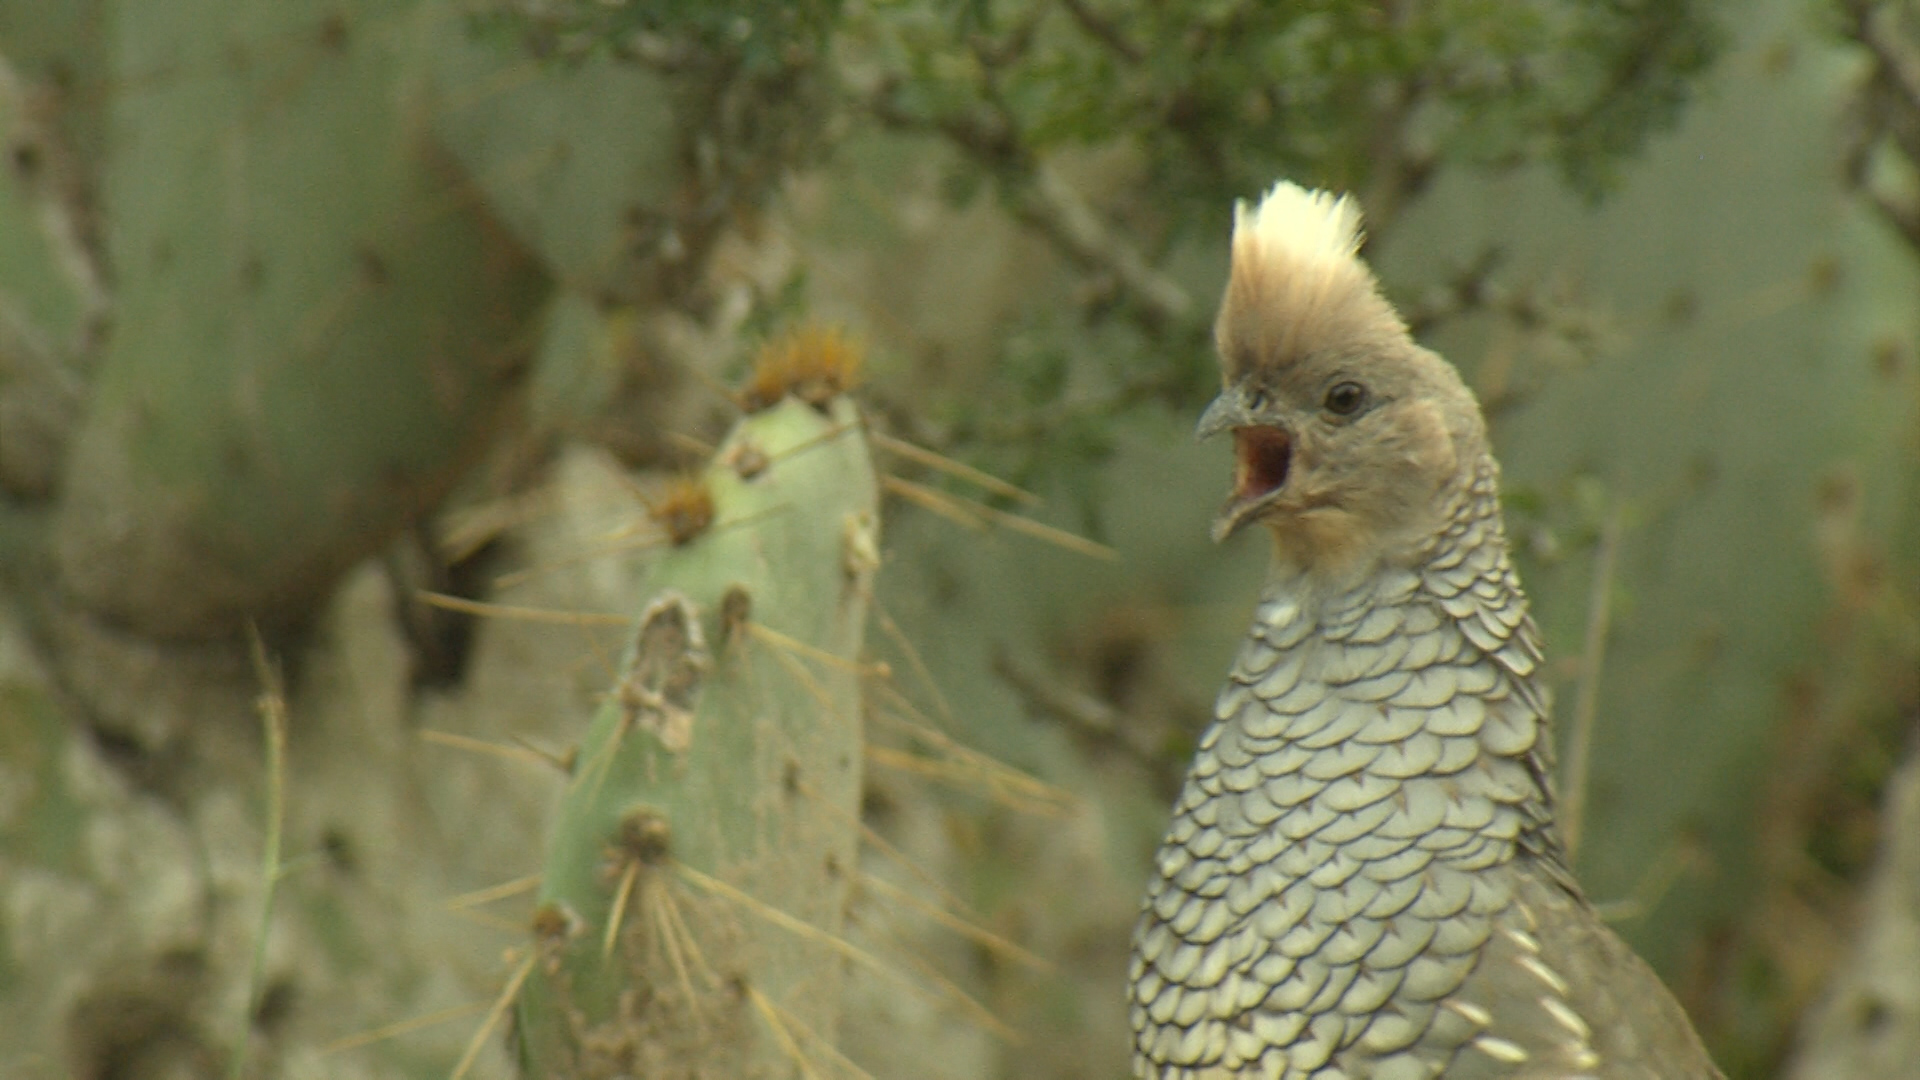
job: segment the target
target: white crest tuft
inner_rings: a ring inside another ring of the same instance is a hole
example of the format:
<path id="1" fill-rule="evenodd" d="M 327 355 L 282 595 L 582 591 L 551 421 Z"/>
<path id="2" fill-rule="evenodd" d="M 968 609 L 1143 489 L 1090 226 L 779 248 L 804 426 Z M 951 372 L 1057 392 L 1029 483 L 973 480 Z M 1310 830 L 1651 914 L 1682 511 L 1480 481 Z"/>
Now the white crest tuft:
<path id="1" fill-rule="evenodd" d="M 1239 378 L 1249 366 L 1281 366 L 1330 348 L 1351 349 L 1403 337 L 1406 331 L 1396 312 L 1379 294 L 1376 280 L 1357 252 L 1362 239 L 1360 206 L 1350 197 L 1312 189 L 1282 180 L 1273 186 L 1255 208 L 1236 202 L 1229 281 L 1214 333 L 1230 379 Z"/>
<path id="2" fill-rule="evenodd" d="M 1361 214 L 1358 205 L 1349 196 L 1305 188 L 1282 179 L 1269 190 L 1256 209 L 1250 210 L 1244 200 L 1235 202 L 1234 248 L 1240 250 L 1244 244 L 1258 252 L 1262 262 L 1285 262 L 1306 269 L 1330 269 L 1354 261 L 1361 239 Z"/>

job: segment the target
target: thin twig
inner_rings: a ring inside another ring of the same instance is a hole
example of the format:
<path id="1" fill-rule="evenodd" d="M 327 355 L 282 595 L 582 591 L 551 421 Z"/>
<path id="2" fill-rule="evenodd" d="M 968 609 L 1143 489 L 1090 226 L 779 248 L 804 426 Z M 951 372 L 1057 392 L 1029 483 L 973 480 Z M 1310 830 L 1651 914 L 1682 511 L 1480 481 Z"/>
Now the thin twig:
<path id="1" fill-rule="evenodd" d="M 1563 835 L 1569 860 L 1577 856 L 1582 834 L 1590 768 L 1590 747 L 1596 718 L 1598 693 L 1611 619 L 1611 596 L 1624 514 L 1616 504 L 1607 515 L 1599 538 L 1590 593 L 1580 676 L 1565 763 L 1566 792 L 1562 804 Z"/>
<path id="2" fill-rule="evenodd" d="M 1494 274 L 1506 262 L 1507 252 L 1498 244 L 1490 244 L 1449 275 L 1442 286 L 1413 301 L 1399 305 L 1402 315 L 1410 333 L 1417 338 L 1426 337 L 1440 326 L 1456 318 L 1486 308 L 1491 298 L 1489 287 Z"/>
<path id="3" fill-rule="evenodd" d="M 1169 796 L 1178 791 L 1186 766 L 1184 761 L 1169 755 L 1159 742 L 1115 706 L 1083 690 L 1024 667 L 1001 645 L 996 645 L 990 660 L 991 670 L 1021 696 L 1028 707 L 1042 716 L 1062 723 L 1075 736 L 1091 744 L 1117 752 L 1134 761 Z"/>
<path id="4" fill-rule="evenodd" d="M 1011 114 L 1003 107 L 983 116 L 968 114 L 923 119 L 899 107 L 892 98 L 899 84 L 887 83 L 868 101 L 868 111 L 880 122 L 896 129 L 938 134 L 981 164 L 996 179 L 1019 220 L 1045 238 L 1077 265 L 1110 278 L 1153 326 L 1181 325 L 1195 306 L 1184 288 L 1156 267 L 1055 172 L 1036 159 L 1023 141 Z M 998 101 L 991 87 L 982 88 L 990 106 Z"/>
<path id="5" fill-rule="evenodd" d="M 1185 288 L 1153 266 L 1144 255 L 1117 232 L 1059 175 L 1043 163 L 1036 166 L 1014 194 L 1014 207 L 1020 220 L 1056 244 L 1071 259 L 1086 269 L 1108 274 L 1132 301 L 1139 305 L 1156 325 L 1176 325 L 1185 321 L 1195 306 Z"/>
<path id="6" fill-rule="evenodd" d="M 257 627 L 249 626 L 249 655 L 263 691 L 257 701 L 264 736 L 266 760 L 267 822 L 262 867 L 263 892 L 258 929 L 255 938 L 247 989 L 228 1072 L 230 1080 L 238 1080 L 244 1074 L 253 1017 L 261 996 L 269 935 L 278 882 L 282 874 L 281 847 L 284 828 L 284 803 L 287 708 L 282 677 L 269 659 Z"/>
<path id="7" fill-rule="evenodd" d="M 1091 37 L 1128 62 L 1137 64 L 1146 58 L 1146 51 L 1126 37 L 1113 20 L 1095 11 L 1083 0 L 1062 0 L 1063 4 L 1075 21 Z"/>

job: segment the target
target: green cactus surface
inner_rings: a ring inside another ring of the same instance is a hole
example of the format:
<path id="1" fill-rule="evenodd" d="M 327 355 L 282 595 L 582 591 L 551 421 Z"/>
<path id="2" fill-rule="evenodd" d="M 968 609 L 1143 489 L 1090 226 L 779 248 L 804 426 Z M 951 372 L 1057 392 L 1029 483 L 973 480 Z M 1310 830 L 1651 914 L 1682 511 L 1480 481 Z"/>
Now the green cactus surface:
<path id="1" fill-rule="evenodd" d="M 672 199 L 678 180 L 674 119 L 666 79 L 654 71 L 602 55 L 568 65 L 545 62 L 515 47 L 509 33 L 474 34 L 458 6 L 425 2 L 419 10 L 421 53 L 435 99 L 432 124 L 437 138 L 459 162 L 505 223 L 567 283 L 598 293 L 630 278 L 635 262 L 650 246 L 640 234 Z"/>
<path id="2" fill-rule="evenodd" d="M 593 297 L 641 304 L 697 289 L 705 253 L 737 213 L 762 204 L 790 164 L 808 155 L 826 109 L 818 69 L 825 48 L 820 14 L 804 5 L 717 3 L 619 11 L 604 4 L 466 6 L 431 0 L 419 6 L 421 76 L 432 91 L 432 129 L 508 227 L 567 285 Z M 639 27 L 597 26 L 603 16 L 634 16 Z"/>
<path id="3" fill-rule="evenodd" d="M 544 279 L 524 252 L 474 204 L 411 115 L 400 92 L 406 67 L 385 3 L 197 1 L 186 6 L 123 2 L 112 9 L 110 53 L 114 81 L 132 88 L 110 103 L 102 185 L 116 289 L 113 330 L 101 357 L 88 416 L 69 455 L 55 541 L 63 582 L 90 610 L 148 634 L 186 638 L 228 634 L 250 616 L 266 624 L 301 619 L 347 567 L 434 505 L 481 448 L 519 389 Z"/>
<path id="4" fill-rule="evenodd" d="M 0 298 L 4 298 L 0 327 L 13 334 L 28 333 L 51 347 L 70 347 L 77 341 L 86 311 L 84 299 L 62 262 L 67 253 L 58 249 L 42 223 L 48 192 L 58 177 L 50 177 L 58 162 L 49 160 L 48 119 L 35 114 L 44 109 L 43 97 L 14 70 L 0 69 L 0 139 L 14 157 L 11 167 L 0 170 Z M 0 359 L 0 379 L 10 373 L 16 358 L 9 355 Z M 0 55 L 0 64 L 11 59 Z"/>
<path id="5" fill-rule="evenodd" d="M 677 540 L 651 566 L 632 645 L 576 756 L 547 855 L 530 969 L 518 1006 L 520 1052 L 526 1076 L 788 1077 L 833 1041 L 844 956 L 839 941 L 857 850 L 862 745 L 859 658 L 877 549 L 876 482 L 858 412 L 844 396 L 817 407 L 791 397 L 740 421 L 703 475 L 655 506 L 655 518 Z"/>

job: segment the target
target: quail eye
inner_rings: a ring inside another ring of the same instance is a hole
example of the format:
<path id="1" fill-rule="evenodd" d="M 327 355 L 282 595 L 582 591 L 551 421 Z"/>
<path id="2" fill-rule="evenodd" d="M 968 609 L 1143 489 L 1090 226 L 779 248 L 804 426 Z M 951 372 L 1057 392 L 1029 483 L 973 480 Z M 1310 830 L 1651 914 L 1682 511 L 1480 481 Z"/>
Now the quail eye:
<path id="1" fill-rule="evenodd" d="M 1269 401 L 1268 394 L 1264 388 L 1254 387 L 1248 391 L 1245 397 L 1245 403 L 1248 410 L 1257 411 L 1265 408 Z"/>
<path id="2" fill-rule="evenodd" d="M 1357 382 L 1345 381 L 1336 384 L 1328 390 L 1324 402 L 1325 409 L 1332 414 L 1340 416 L 1350 416 L 1357 412 L 1366 401 L 1367 394 L 1365 388 Z"/>

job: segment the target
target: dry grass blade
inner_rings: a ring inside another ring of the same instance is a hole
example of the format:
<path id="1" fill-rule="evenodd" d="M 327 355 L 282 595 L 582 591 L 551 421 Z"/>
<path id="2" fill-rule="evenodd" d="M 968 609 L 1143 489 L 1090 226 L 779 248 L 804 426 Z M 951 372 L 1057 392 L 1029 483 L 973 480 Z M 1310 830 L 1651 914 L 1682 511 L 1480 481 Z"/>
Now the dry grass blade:
<path id="1" fill-rule="evenodd" d="M 1038 496 L 992 475 L 958 461 L 912 443 L 875 431 L 869 431 L 870 442 L 876 447 L 927 467 L 973 484 L 989 492 L 1009 498 L 1028 506 L 1038 506 L 1042 502 Z"/>
<path id="2" fill-rule="evenodd" d="M 858 814 L 827 803 L 810 784 L 803 780 L 796 780 L 796 789 L 802 796 L 810 799 L 822 810 L 841 820 L 854 826 L 864 841 L 888 860 L 939 894 L 944 902 L 961 911 L 972 911 L 971 907 L 944 886 L 932 872 L 912 861 L 907 855 L 859 818 Z"/>
<path id="3" fill-rule="evenodd" d="M 495 589 L 512 588 L 542 575 L 576 567 L 607 557 L 642 552 L 657 552 L 671 547 L 671 540 L 649 519 L 644 519 L 634 529 L 643 527 L 659 534 L 636 540 L 625 537 L 564 558 L 500 575 L 492 582 Z M 770 507 L 754 514 L 714 524 L 702 534 L 710 536 L 723 530 L 749 527 L 767 517 L 791 511 L 791 507 L 782 505 Z"/>
<path id="4" fill-rule="evenodd" d="M 831 719 L 833 712 L 833 701 L 828 691 L 799 660 L 783 651 L 775 649 L 772 654 L 777 663 L 793 677 L 821 708 L 824 719 Z"/>
<path id="5" fill-rule="evenodd" d="M 927 693 L 932 699 L 941 719 L 949 728 L 957 726 L 954 712 L 919 652 L 897 623 L 879 603 L 876 597 L 872 606 L 883 630 L 900 651 Z M 901 701 L 906 701 L 905 695 L 894 689 L 893 695 Z"/>
<path id="6" fill-rule="evenodd" d="M 519 963 L 500 994 L 492 1004 L 481 1026 L 475 1033 L 462 1056 L 449 1076 L 449 1080 L 462 1080 L 471 1068 L 487 1040 L 518 996 L 521 987 L 532 970 L 535 960 L 534 954 L 530 951 L 525 959 Z"/>
<path id="7" fill-rule="evenodd" d="M 475 601 L 461 597 L 423 590 L 416 594 L 425 604 L 446 610 L 482 617 L 498 618 L 538 623 L 569 625 L 588 627 L 619 627 L 631 624 L 633 618 L 613 613 L 593 612 L 577 612 Z"/>
<path id="8" fill-rule="evenodd" d="M 718 447 L 693 435 L 682 432 L 670 431 L 665 434 L 665 440 L 700 460 L 710 459 L 716 452 Z M 708 388 L 716 390 L 730 404 L 737 405 L 730 392 L 724 386 L 703 372 L 698 372 L 697 376 Z M 696 369 L 688 368 L 690 372 Z M 630 486 L 630 490 L 636 490 Z"/>
<path id="9" fill-rule="evenodd" d="M 869 764 L 915 775 L 986 798 L 1017 812 L 1043 817 L 1063 817 L 1071 814 L 1071 808 L 1058 803 L 1025 796 L 999 782 L 996 775 L 961 762 L 923 757 L 907 751 L 868 744 L 863 755 Z"/>
<path id="10" fill-rule="evenodd" d="M 433 729 L 422 729 L 418 735 L 423 741 L 480 754 L 492 756 L 518 763 L 529 763 L 551 767 L 554 763 L 551 757 L 526 747 L 506 745 L 472 737 Z"/>
<path id="11" fill-rule="evenodd" d="M 776 1015 L 783 1024 L 805 1036 L 808 1041 L 816 1045 L 829 1056 L 842 1071 L 862 1080 L 874 1080 L 871 1074 L 847 1057 L 792 1013 L 782 1008 L 755 987 L 748 986 L 748 992 L 771 1025 Z"/>
<path id="12" fill-rule="evenodd" d="M 490 1007 L 491 1002 L 479 1001 L 451 1007 L 389 1024 L 335 1040 L 319 1047 L 317 1053 L 322 1057 L 348 1051 L 484 1012 Z"/>
<path id="13" fill-rule="evenodd" d="M 1121 556 L 1115 549 L 1070 532 L 891 475 L 882 477 L 882 488 L 920 506 L 971 528 L 982 529 L 996 525 L 1054 545 L 1063 549 L 1105 561 L 1118 562 Z"/>
<path id="14" fill-rule="evenodd" d="M 861 431 L 864 425 L 855 424 L 843 424 L 828 429 L 815 436 L 788 447 L 769 459 L 770 463 L 785 461 L 806 452 L 828 445 L 849 434 Z"/>
<path id="15" fill-rule="evenodd" d="M 954 984 L 935 973 L 926 973 L 929 980 L 944 993 L 934 995 L 900 971 L 864 950 L 839 937 L 764 902 L 725 882 L 705 874 L 683 863 L 675 862 L 675 867 L 686 881 L 710 893 L 731 901 L 763 919 L 802 938 L 819 943 L 872 972 L 915 992 L 931 997 L 946 996 L 961 1007 L 987 1028 L 1017 1042 L 1017 1034 L 982 1005 Z"/>
<path id="16" fill-rule="evenodd" d="M 888 678 L 892 674 L 890 669 L 885 663 L 864 663 L 847 659 L 794 638 L 757 622 L 749 622 L 748 627 L 750 633 L 756 638 L 778 648 L 839 670 L 847 671 L 864 678 Z"/>
<path id="17" fill-rule="evenodd" d="M 531 892 L 538 887 L 542 879 L 540 874 L 526 876 L 456 896 L 444 904 L 445 910 L 454 911 L 479 906 Z"/>
<path id="18" fill-rule="evenodd" d="M 1707 859 L 1696 842 L 1683 840 L 1666 846 L 1636 884 L 1631 894 L 1620 899 L 1596 902 L 1594 907 L 1606 922 L 1615 924 L 1639 919 L 1656 907 L 1671 889 L 1682 877 L 1706 863 Z"/>
<path id="19" fill-rule="evenodd" d="M 581 566 L 609 557 L 666 548 L 668 542 L 664 535 L 640 539 L 624 536 L 566 557 L 498 575 L 492 583 L 496 590 L 510 589 L 545 575 Z"/>
<path id="20" fill-rule="evenodd" d="M 440 557 L 450 563 L 462 562 L 497 538 L 513 529 L 524 526 L 553 511 L 551 498 L 542 491 L 526 495 L 497 499 L 451 512 L 437 532 L 434 545 Z"/>
<path id="21" fill-rule="evenodd" d="M 1577 856 L 1583 833 L 1592 736 L 1596 720 L 1598 695 L 1611 618 L 1611 597 L 1623 523 L 1623 513 L 1617 505 L 1608 512 L 1598 543 L 1590 592 L 1580 677 L 1563 768 L 1566 788 L 1561 804 L 1562 833 L 1569 860 Z"/>
<path id="22" fill-rule="evenodd" d="M 892 708 L 872 710 L 871 717 L 909 734 L 953 762 L 989 781 L 993 786 L 1011 791 L 1027 798 L 1053 807 L 1056 813 L 1069 813 L 1079 806 L 1079 799 L 1070 793 L 1011 767 L 989 755 L 960 743 L 937 728 L 905 698 L 883 685 L 879 692 L 890 701 Z"/>
<path id="23" fill-rule="evenodd" d="M 262 690 L 257 702 L 265 748 L 267 820 L 262 859 L 262 900 L 239 1031 L 229 1068 L 229 1076 L 237 1080 L 244 1073 L 250 1029 L 263 984 L 266 961 L 266 943 L 271 924 L 279 880 L 284 872 L 281 855 L 285 818 L 285 774 L 288 710 L 281 673 L 267 656 L 265 644 L 256 627 L 248 625 L 249 655 Z"/>
<path id="24" fill-rule="evenodd" d="M 919 976 L 941 990 L 971 1016 L 975 1022 L 1008 1044 L 1018 1045 L 1024 1042 L 1022 1034 L 990 1011 L 893 935 L 878 927 L 869 927 L 869 932 L 882 934 L 897 948 L 899 959 L 910 965 Z"/>
<path id="25" fill-rule="evenodd" d="M 449 912 L 455 917 L 478 926 L 507 933 L 516 937 L 525 936 L 526 924 L 524 919 L 507 919 L 478 909 L 462 908 Z"/>
<path id="26" fill-rule="evenodd" d="M 881 480 L 883 489 L 939 516 L 970 530 L 984 532 L 990 528 L 989 522 L 980 514 L 956 500 L 925 487 L 888 475 L 882 475 Z"/>
<path id="27" fill-rule="evenodd" d="M 774 1036 L 777 1043 L 806 1080 L 822 1080 L 819 1073 L 814 1069 L 786 1024 L 776 1011 L 771 1001 L 757 988 L 749 984 L 746 989 L 749 998 Z"/>
<path id="28" fill-rule="evenodd" d="M 916 910 L 949 929 L 993 952 L 1044 974 L 1051 974 L 1057 969 L 1051 962 L 996 934 L 872 874 L 862 874 L 862 881 L 865 886 Z"/>
<path id="29" fill-rule="evenodd" d="M 577 746 L 559 754 L 534 744 L 525 736 L 515 735 L 512 739 L 513 745 L 534 755 L 564 776 L 571 776 L 574 768 Z"/>

